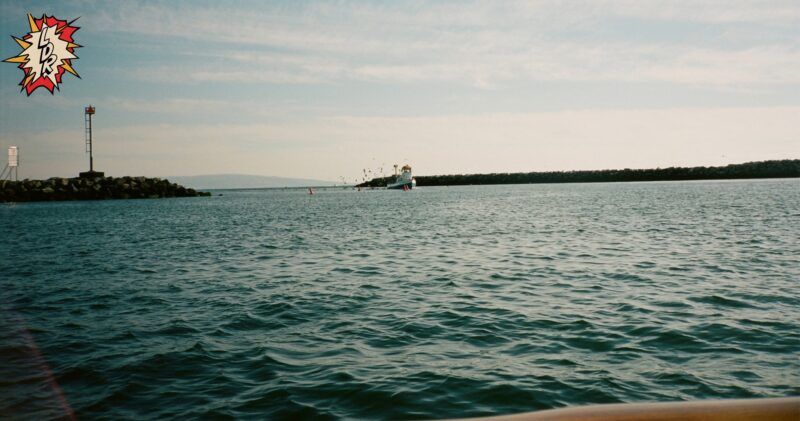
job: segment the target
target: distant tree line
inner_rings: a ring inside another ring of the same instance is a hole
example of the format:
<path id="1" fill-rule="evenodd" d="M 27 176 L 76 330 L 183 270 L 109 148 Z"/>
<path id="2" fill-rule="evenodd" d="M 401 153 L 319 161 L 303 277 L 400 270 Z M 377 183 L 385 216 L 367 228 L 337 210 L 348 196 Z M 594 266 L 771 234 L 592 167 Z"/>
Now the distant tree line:
<path id="1" fill-rule="evenodd" d="M 769 178 L 789 178 L 800 177 L 800 160 L 772 160 L 768 161 L 752 162 L 716 167 L 678 167 L 647 169 L 598 170 L 588 171 L 562 171 L 515 173 L 467 174 L 450 175 L 416 176 L 417 186 L 436 186 L 546 183 L 573 183 L 690 180 Z M 383 187 L 395 177 L 380 177 L 361 184 L 358 187 Z"/>

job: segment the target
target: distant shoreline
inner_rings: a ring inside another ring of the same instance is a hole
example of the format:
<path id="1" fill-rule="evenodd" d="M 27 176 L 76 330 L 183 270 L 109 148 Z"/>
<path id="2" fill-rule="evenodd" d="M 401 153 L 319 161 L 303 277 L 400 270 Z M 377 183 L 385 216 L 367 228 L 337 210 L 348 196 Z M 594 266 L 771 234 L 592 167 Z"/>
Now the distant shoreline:
<path id="1" fill-rule="evenodd" d="M 417 186 L 439 186 L 517 184 L 568 183 L 617 182 L 664 181 L 759 179 L 782 178 L 800 178 L 800 159 L 792 160 L 776 160 L 753 162 L 714 167 L 678 167 L 646 169 L 563 171 L 516 173 L 465 174 L 450 175 L 416 176 Z M 358 185 L 356 187 L 383 187 L 395 177 L 380 177 Z"/>

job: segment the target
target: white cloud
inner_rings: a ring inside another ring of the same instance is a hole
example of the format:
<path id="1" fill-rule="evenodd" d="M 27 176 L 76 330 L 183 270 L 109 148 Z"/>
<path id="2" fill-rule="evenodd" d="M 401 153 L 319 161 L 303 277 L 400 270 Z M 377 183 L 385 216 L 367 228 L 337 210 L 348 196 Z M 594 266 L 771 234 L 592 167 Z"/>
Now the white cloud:
<path id="1" fill-rule="evenodd" d="M 610 0 L 603 3 L 611 13 L 616 15 L 652 19 L 691 21 L 709 23 L 750 23 L 773 24 L 792 24 L 800 21 L 800 4 L 793 0 L 776 0 L 772 1 L 754 0 L 706 0 L 701 2 L 690 0 L 661 0 L 657 1 L 625 0 Z"/>
<path id="2" fill-rule="evenodd" d="M 418 61 L 400 62 L 370 61 L 345 57 L 322 59 L 281 54 L 269 54 L 252 58 L 237 51 L 226 56 L 226 61 L 206 65 L 200 69 L 191 64 L 128 69 L 121 72 L 140 80 L 169 83 L 208 82 L 297 84 L 318 84 L 345 81 L 375 81 L 405 84 L 420 82 L 442 82 L 482 88 L 499 85 L 533 81 L 593 81 L 660 82 L 697 85 L 725 89 L 746 86 L 773 86 L 800 83 L 800 48 L 769 46 L 739 50 L 717 50 L 692 47 L 635 46 L 618 43 L 609 43 L 590 46 L 574 43 L 544 43 L 529 46 L 527 50 L 518 52 L 490 52 L 482 55 L 462 54 L 455 49 L 446 55 L 431 57 Z"/>
<path id="3" fill-rule="evenodd" d="M 92 18 L 96 29 L 154 36 L 158 39 L 178 38 L 196 40 L 197 48 L 175 54 L 207 58 L 200 67 L 192 60 L 126 71 L 141 80 L 158 81 L 301 84 L 329 83 L 342 81 L 427 82 L 446 82 L 482 88 L 523 81 L 597 81 L 666 82 L 680 84 L 703 84 L 717 88 L 800 83 L 800 50 L 796 32 L 784 28 L 784 42 L 756 37 L 747 43 L 722 46 L 696 38 L 693 43 L 658 43 L 644 36 L 625 39 L 570 40 L 573 33 L 591 33 L 614 16 L 723 24 L 748 21 L 768 33 L 775 24 L 800 23 L 800 2 L 764 3 L 743 0 L 721 2 L 655 1 L 557 2 L 475 2 L 454 4 L 430 3 L 377 6 L 373 4 L 342 2 L 334 4 L 314 3 L 293 14 L 282 10 L 243 10 L 222 5 L 210 8 L 139 5 L 128 2 L 104 9 Z M 213 46 L 207 42 L 226 43 Z"/>
<path id="4" fill-rule="evenodd" d="M 221 108 L 230 106 L 230 101 L 187 98 L 167 98 L 159 100 L 145 100 L 112 98 L 108 98 L 102 101 L 104 107 L 108 109 L 113 109 L 117 111 L 143 113 L 174 114 L 181 114 L 188 115 L 192 114 L 213 112 Z"/>

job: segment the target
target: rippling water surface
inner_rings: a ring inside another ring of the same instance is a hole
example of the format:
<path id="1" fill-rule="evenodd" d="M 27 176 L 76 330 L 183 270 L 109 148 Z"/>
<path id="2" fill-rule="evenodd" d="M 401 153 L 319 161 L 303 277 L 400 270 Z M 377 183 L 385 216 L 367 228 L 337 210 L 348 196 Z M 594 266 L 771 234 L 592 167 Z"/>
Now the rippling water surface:
<path id="1" fill-rule="evenodd" d="M 229 418 L 348 418 L 407 419 L 477 416 L 595 403 L 800 395 L 800 182 L 794 180 L 757 181 L 538 185 L 421 188 L 410 192 L 322 190 L 312 197 L 302 190 L 225 191 L 211 198 L 45 203 L 0 205 L 0 418 L 57 418 L 71 411 L 84 419 Z"/>

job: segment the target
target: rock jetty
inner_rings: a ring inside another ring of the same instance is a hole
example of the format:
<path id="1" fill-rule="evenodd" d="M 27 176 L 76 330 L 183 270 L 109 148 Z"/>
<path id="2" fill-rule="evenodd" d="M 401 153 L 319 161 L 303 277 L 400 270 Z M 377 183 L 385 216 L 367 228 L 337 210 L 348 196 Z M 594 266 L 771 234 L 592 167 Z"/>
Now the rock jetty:
<path id="1" fill-rule="evenodd" d="M 184 197 L 211 196 L 209 192 L 201 192 L 172 183 L 165 179 L 128 176 L 124 177 L 106 177 L 52 178 L 45 180 L 32 180 L 14 181 L 0 180 L 0 202 L 56 201 L 71 200 L 95 200 L 149 198 Z"/>

